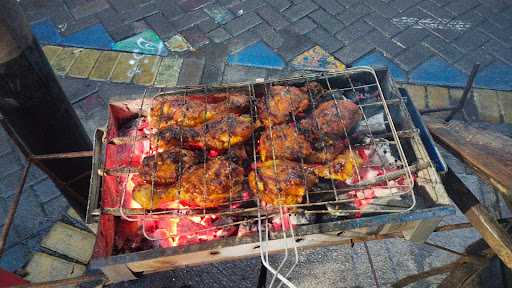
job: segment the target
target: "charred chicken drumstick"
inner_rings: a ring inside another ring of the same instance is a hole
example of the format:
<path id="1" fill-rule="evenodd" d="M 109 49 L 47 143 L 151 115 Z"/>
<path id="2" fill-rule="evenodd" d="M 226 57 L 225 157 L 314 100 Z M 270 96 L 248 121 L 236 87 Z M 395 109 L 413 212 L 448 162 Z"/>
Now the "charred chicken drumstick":
<path id="1" fill-rule="evenodd" d="M 243 93 L 234 91 L 229 93 L 218 93 L 196 96 L 192 95 L 188 96 L 173 96 L 165 99 L 155 100 L 151 108 L 149 116 L 149 123 L 151 128 L 162 129 L 172 126 L 195 127 L 200 125 L 216 117 L 230 113 L 235 113 L 240 114 L 246 111 L 249 106 L 249 96 Z"/>
<path id="2" fill-rule="evenodd" d="M 318 180 L 317 176 L 302 167 L 299 163 L 286 160 L 275 160 L 258 163 L 255 171 L 249 173 L 248 180 L 251 190 L 255 192 L 261 200 L 268 204 L 275 205 L 293 205 L 302 202 L 303 196 L 306 190 L 316 184 Z"/>
<path id="3" fill-rule="evenodd" d="M 197 163 L 197 157 L 195 153 L 189 150 L 176 148 L 172 148 L 172 149 L 157 153 L 156 155 L 151 155 L 144 158 L 142 162 L 142 168 L 140 174 L 146 183 L 151 183 L 154 179 L 154 184 L 161 185 L 167 185 L 174 184 L 185 169 Z"/>
<path id="4" fill-rule="evenodd" d="M 345 181 L 352 178 L 354 174 L 356 169 L 361 165 L 362 161 L 360 157 L 351 151 L 348 150 L 343 153 L 338 155 L 330 162 L 324 165 L 315 165 L 312 169 L 315 174 L 323 178 L 327 179 L 331 179 L 341 181 Z"/>
<path id="5" fill-rule="evenodd" d="M 174 201 L 178 199 L 178 195 L 175 189 L 169 186 L 158 187 L 150 184 L 144 184 L 135 186 L 132 193 L 133 199 L 140 204 L 143 208 L 148 209 L 153 209 L 160 208 L 161 203 Z M 151 196 L 153 196 L 152 200 L 151 202 Z"/>

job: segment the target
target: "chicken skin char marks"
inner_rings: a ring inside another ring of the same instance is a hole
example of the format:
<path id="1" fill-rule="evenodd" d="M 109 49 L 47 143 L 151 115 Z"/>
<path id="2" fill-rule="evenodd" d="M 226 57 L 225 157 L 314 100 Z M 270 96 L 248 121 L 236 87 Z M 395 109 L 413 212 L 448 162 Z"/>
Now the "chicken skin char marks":
<path id="1" fill-rule="evenodd" d="M 258 196 L 261 200 L 268 204 L 275 205 L 294 205 L 302 202 L 305 191 L 309 189 L 318 182 L 317 176 L 312 173 L 307 169 L 303 169 L 300 164 L 292 161 L 284 160 L 275 160 L 271 161 L 261 162 L 257 164 L 256 171 L 251 171 L 248 177 L 249 186 Z"/>
<path id="2" fill-rule="evenodd" d="M 345 134 L 357 124 L 362 119 L 362 113 L 356 104 L 348 100 L 332 100 L 319 104 L 308 118 L 302 120 L 300 124 L 301 128 L 308 130 L 313 136 L 319 139 L 324 138 L 324 136 L 334 139 L 339 139 L 345 137 Z"/>
<path id="3" fill-rule="evenodd" d="M 132 196 L 134 200 L 140 204 L 143 208 L 148 209 L 154 209 L 159 208 L 162 203 L 174 201 L 178 199 L 178 195 L 177 191 L 174 187 L 168 186 L 159 186 L 159 187 L 149 184 L 141 184 L 143 185 L 138 185 L 133 188 Z M 153 197 L 151 201 L 151 196 Z"/>
<path id="4" fill-rule="evenodd" d="M 146 183 L 151 183 L 154 179 L 154 184 L 161 185 L 169 185 L 175 183 L 184 170 L 198 162 L 197 155 L 192 151 L 184 149 L 174 148 L 160 152 L 155 155 L 146 156 L 142 162 L 141 176 Z"/>
<path id="5" fill-rule="evenodd" d="M 358 168 L 362 163 L 361 158 L 357 154 L 348 150 L 343 153 L 338 155 L 330 162 L 324 165 L 315 165 L 312 169 L 315 174 L 325 179 L 331 179 L 341 181 L 345 181 L 352 178 Z"/>
<path id="6" fill-rule="evenodd" d="M 164 129 L 171 126 L 194 127 L 198 126 L 216 117 L 230 113 L 241 114 L 248 110 L 249 104 L 249 96 L 240 92 L 232 92 L 230 93 L 224 92 L 222 93 L 214 93 L 206 95 L 174 96 L 164 99 L 157 100 L 152 105 L 149 116 L 149 127 L 157 129 Z"/>
<path id="7" fill-rule="evenodd" d="M 152 141 L 154 145 L 162 149 L 179 146 L 181 141 L 186 145 L 196 148 L 201 148 L 205 147 L 211 149 L 222 151 L 227 149 L 237 144 L 245 142 L 251 137 L 254 127 L 251 117 L 244 115 L 239 116 L 232 114 L 231 114 L 211 120 L 199 127 L 190 128 L 186 127 L 170 127 L 160 132 L 157 137 L 153 137 Z"/>
<path id="8" fill-rule="evenodd" d="M 257 107 L 260 119 L 265 126 L 276 125 L 286 122 L 289 118 L 291 113 L 295 115 L 304 111 L 310 106 L 310 97 L 309 93 L 316 95 L 322 93 L 323 90 L 318 82 L 312 82 L 303 87 L 299 88 L 291 86 L 272 86 L 268 88 L 269 92 L 269 96 L 264 96 L 258 100 Z"/>
<path id="9" fill-rule="evenodd" d="M 230 161 L 218 158 L 208 162 L 191 167 L 182 177 L 180 191 L 180 199 L 188 202 L 203 208 L 213 208 L 228 203 L 230 196 L 234 198 L 239 196 L 242 190 L 244 177 L 243 173 L 243 169 Z"/>

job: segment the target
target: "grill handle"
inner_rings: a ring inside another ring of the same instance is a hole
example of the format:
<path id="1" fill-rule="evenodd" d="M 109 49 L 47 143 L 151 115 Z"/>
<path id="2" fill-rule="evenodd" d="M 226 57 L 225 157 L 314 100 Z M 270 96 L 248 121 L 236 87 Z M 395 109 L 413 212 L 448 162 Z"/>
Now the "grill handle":
<path id="1" fill-rule="evenodd" d="M 101 185 L 100 169 L 101 165 L 101 159 L 103 144 L 103 138 L 105 134 L 105 130 L 101 128 L 96 129 L 94 136 L 93 153 L 92 166 L 92 170 L 89 189 L 88 201 L 86 215 L 86 223 L 91 224 L 95 222 L 97 216 L 99 215 L 94 215 L 98 208 L 99 198 L 99 193 Z"/>
<path id="2" fill-rule="evenodd" d="M 447 172 L 448 168 L 440 152 L 435 144 L 433 139 L 428 129 L 422 119 L 420 114 L 417 109 L 414 105 L 411 98 L 406 89 L 402 88 L 399 88 L 399 91 L 402 97 L 406 99 L 405 103 L 410 115 L 414 125 L 418 128 L 421 139 L 425 147 L 430 158 L 434 164 L 438 172 L 443 174 Z"/>

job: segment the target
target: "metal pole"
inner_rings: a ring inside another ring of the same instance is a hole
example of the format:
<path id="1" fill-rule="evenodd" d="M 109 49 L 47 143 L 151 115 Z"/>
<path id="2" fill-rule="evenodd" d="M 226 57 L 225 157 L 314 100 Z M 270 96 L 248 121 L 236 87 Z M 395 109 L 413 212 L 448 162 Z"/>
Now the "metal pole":
<path id="1" fill-rule="evenodd" d="M 480 65 L 479 63 L 476 63 L 473 67 L 465 87 L 461 98 L 457 106 L 457 110 L 452 110 L 450 114 L 446 117 L 445 121 L 448 122 L 454 117 L 457 112 L 464 109 L 469 98 L 469 92 L 471 91 L 473 84 L 474 80 L 479 69 Z"/>
<path id="2" fill-rule="evenodd" d="M 17 1 L 13 0 L 2 0 L 0 4 L 0 111 L 2 118 L 2 125 L 27 158 L 33 155 L 42 155 L 92 150 L 92 144 L 74 110 L 59 84 L 41 48 L 32 35 Z M 88 171 L 90 174 L 92 159 L 84 158 L 50 159 L 39 159 L 33 163 L 46 172 L 73 207 L 83 218 L 86 210 L 89 184 L 88 177 L 76 178 Z M 69 183 L 73 178 L 79 180 Z"/>

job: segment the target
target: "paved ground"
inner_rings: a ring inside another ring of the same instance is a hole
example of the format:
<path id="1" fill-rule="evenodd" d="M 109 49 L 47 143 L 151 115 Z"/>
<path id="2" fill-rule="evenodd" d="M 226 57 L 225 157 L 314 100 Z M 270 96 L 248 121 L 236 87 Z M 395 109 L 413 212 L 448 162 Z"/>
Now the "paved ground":
<path id="1" fill-rule="evenodd" d="M 376 52 L 381 53 L 389 60 L 409 77 L 423 64 L 438 57 L 451 67 L 466 73 L 476 58 L 487 68 L 512 64 L 510 2 L 485 0 L 480 1 L 422 1 L 394 0 L 338 1 L 334 0 L 296 1 L 281 0 L 255 1 L 220 0 L 216 1 L 82 0 L 20 0 L 30 20 L 35 23 L 49 17 L 59 28 L 63 38 L 100 23 L 115 42 L 120 41 L 151 27 L 165 42 L 178 33 L 184 36 L 197 51 L 174 52 L 168 57 L 145 56 L 144 60 L 137 63 L 134 74 L 125 74 L 134 67 L 119 68 L 113 64 L 107 72 L 95 74 L 91 65 L 84 78 L 83 70 L 73 68 L 83 51 L 77 53 L 58 47 L 55 58 L 67 50 L 73 58 L 71 62 L 64 57 L 52 64 L 66 93 L 89 133 L 106 122 L 106 102 L 116 98 L 140 97 L 147 85 L 157 84 L 159 79 L 156 72 L 149 78 L 143 77 L 143 64 L 159 63 L 159 70 L 165 64 L 169 72 L 161 77 L 162 86 L 219 82 L 234 82 L 266 77 L 284 77 L 296 71 L 288 65 L 296 56 L 317 45 L 348 65 Z M 12 270 L 21 267 L 38 247 L 41 238 L 69 206 L 46 176 L 34 168 L 31 173 L 16 219 L 6 255 L 0 259 L 0 266 Z M 300 287 L 372 287 L 367 258 L 361 245 L 316 250 L 304 253 L 294 278 Z M 162 273 L 137 283 L 127 283 L 119 286 L 144 286 L 178 287 L 189 284 L 195 287 L 253 287 L 256 280 L 255 269 L 258 259 Z M 389 283 L 405 275 L 443 264 L 454 259 L 451 255 L 407 242 L 388 240 L 369 244 L 382 283 Z M 9 140 L 1 140 L 0 145 L 0 227 L 15 189 L 24 161 Z M 512 122 L 512 103 L 512 93 L 478 89 L 473 93 L 477 119 L 498 123 Z M 239 52 L 261 40 L 287 62 L 283 70 L 231 65 L 225 61 L 227 54 Z M 435 107 L 445 105 L 460 97 L 461 90 L 442 87 L 409 86 L 418 107 Z M 455 162 L 457 171 L 480 199 L 498 213 L 502 213 L 495 192 L 482 182 L 468 169 Z M 437 236 L 430 240 L 461 250 L 478 236 L 471 229 Z M 122 56 L 127 63 L 139 56 L 127 53 L 115 56 L 116 64 Z M 428 287 L 440 279 L 432 279 L 415 287 Z M 451 223 L 466 220 L 459 215 L 446 220 Z M 507 124 L 497 124 L 506 134 L 511 131 Z M 95 54 L 96 59 L 107 59 L 106 52 Z M 494 276 L 495 282 L 486 282 L 490 288 L 501 280 Z M 90 79 L 93 74 L 99 76 L 98 81 Z M 8 139 L 1 130 L 0 139 Z"/>

